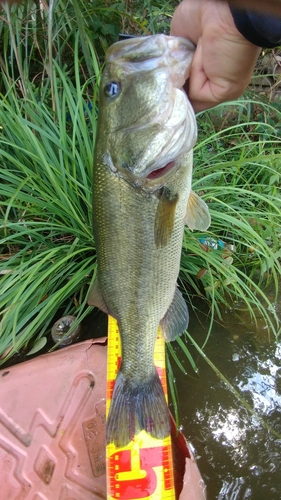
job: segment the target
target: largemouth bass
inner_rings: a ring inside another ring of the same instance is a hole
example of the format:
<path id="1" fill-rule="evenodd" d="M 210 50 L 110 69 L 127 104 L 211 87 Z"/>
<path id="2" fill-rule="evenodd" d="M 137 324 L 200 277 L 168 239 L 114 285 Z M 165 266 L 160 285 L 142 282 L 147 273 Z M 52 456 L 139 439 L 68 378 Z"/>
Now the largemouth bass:
<path id="1" fill-rule="evenodd" d="M 107 425 L 107 442 L 113 442 L 117 446 L 124 446 L 143 428 L 155 438 L 164 438 L 170 433 L 170 418 L 162 387 L 153 360 L 155 342 L 159 323 L 166 341 L 173 340 L 186 329 L 188 322 L 188 308 L 177 286 L 184 226 L 205 230 L 211 224 L 207 206 L 191 189 L 192 167 L 192 151 L 197 135 L 195 115 L 182 87 L 188 76 L 194 48 L 192 43 L 182 38 L 155 35 L 150 37 L 129 39 L 112 45 L 108 51 L 100 89 L 100 105 L 93 180 L 93 201 L 94 233 L 97 255 L 98 271 L 88 302 L 116 318 L 119 326 L 122 348 L 122 363 L 116 379 Z"/>

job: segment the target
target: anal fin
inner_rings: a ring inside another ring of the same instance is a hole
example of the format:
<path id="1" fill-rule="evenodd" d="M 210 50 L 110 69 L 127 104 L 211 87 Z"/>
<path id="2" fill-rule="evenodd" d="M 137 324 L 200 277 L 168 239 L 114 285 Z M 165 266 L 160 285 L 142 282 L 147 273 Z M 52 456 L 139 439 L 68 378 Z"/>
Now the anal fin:
<path id="1" fill-rule="evenodd" d="M 107 314 L 111 314 L 110 313 L 107 306 L 106 305 L 101 292 L 98 277 L 98 275 L 97 275 L 92 287 L 89 292 L 87 301 L 90 306 L 94 306 L 100 309 Z"/>
<path id="2" fill-rule="evenodd" d="M 169 308 L 163 318 L 161 319 L 160 324 L 163 336 L 166 342 L 169 342 L 175 340 L 177 336 L 182 334 L 185 329 L 187 328 L 189 320 L 189 315 L 187 305 L 181 293 L 178 288 L 176 288 L 173 300 Z"/>

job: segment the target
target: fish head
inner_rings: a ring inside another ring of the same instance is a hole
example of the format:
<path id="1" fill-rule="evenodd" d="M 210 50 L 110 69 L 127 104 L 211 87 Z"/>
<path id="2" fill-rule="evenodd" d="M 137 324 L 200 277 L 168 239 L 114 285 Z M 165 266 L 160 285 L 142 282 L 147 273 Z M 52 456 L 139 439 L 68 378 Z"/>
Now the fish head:
<path id="1" fill-rule="evenodd" d="M 98 153 L 111 170 L 137 185 L 153 186 L 169 176 L 179 167 L 182 156 L 192 149 L 197 137 L 197 129 L 194 111 L 182 87 L 189 76 L 191 63 L 195 47 L 188 39 L 161 35 L 132 38 L 114 44 L 108 49 L 100 90 L 99 134 L 97 143 Z"/>

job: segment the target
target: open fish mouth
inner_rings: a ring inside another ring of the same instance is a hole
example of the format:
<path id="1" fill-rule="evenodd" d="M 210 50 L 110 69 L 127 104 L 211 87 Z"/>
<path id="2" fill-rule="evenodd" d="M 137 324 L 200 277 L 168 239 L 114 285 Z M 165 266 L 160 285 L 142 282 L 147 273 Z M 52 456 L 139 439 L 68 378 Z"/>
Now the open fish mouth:
<path id="1" fill-rule="evenodd" d="M 176 163 L 175 161 L 171 161 L 164 166 L 164 167 L 151 171 L 147 177 L 145 177 L 149 180 L 155 180 L 160 178 L 164 176 L 172 170 L 174 170 L 174 168 Z"/>

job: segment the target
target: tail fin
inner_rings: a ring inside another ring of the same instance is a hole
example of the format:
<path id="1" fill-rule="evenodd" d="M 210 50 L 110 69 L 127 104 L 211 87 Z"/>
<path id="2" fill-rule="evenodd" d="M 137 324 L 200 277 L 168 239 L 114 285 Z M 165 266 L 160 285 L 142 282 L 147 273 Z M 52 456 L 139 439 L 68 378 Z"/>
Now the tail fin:
<path id="1" fill-rule="evenodd" d="M 133 384 L 131 380 L 125 378 L 122 372 L 119 371 L 115 384 L 109 413 L 107 422 L 106 437 L 107 443 L 113 443 L 118 447 L 126 446 L 133 438 L 137 434 L 143 429 L 153 437 L 161 439 L 168 436 L 170 432 L 170 416 L 160 379 L 156 371 L 149 381 L 144 382 L 137 385 Z"/>

